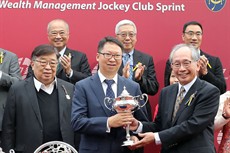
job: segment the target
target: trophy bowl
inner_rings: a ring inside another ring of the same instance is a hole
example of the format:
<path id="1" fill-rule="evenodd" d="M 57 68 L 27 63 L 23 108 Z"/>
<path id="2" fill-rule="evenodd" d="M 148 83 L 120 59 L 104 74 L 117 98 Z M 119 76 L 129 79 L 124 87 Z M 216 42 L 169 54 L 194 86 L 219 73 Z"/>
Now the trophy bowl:
<path id="1" fill-rule="evenodd" d="M 107 109 L 114 111 L 118 112 L 116 113 L 127 111 L 131 111 L 133 112 L 139 109 L 147 104 L 148 98 L 147 94 L 143 94 L 136 96 L 131 96 L 126 89 L 126 87 L 125 86 L 121 94 L 121 95 L 116 98 L 112 98 L 106 97 L 105 96 L 104 103 Z M 127 125 L 126 128 L 126 141 L 124 141 L 122 146 L 129 146 L 133 144 L 134 143 L 130 138 L 130 134 L 129 125 Z"/>

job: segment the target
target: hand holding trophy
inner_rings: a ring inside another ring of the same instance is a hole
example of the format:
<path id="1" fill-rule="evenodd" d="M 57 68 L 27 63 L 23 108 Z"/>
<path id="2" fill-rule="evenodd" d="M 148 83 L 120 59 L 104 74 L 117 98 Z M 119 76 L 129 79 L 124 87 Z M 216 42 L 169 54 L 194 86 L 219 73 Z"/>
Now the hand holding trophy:
<path id="1" fill-rule="evenodd" d="M 134 96 L 134 97 L 130 95 L 126 89 L 126 87 L 125 86 L 121 94 L 121 95 L 116 98 L 112 98 L 106 97 L 105 96 L 104 103 L 107 109 L 115 111 L 118 113 L 123 111 L 131 111 L 133 112 L 139 109 L 144 106 L 147 102 L 148 101 L 148 97 L 147 94 L 137 95 L 139 96 Z M 126 128 L 126 141 L 124 141 L 122 146 L 129 146 L 133 144 L 134 143 L 130 138 L 130 132 L 129 125 L 127 125 Z"/>

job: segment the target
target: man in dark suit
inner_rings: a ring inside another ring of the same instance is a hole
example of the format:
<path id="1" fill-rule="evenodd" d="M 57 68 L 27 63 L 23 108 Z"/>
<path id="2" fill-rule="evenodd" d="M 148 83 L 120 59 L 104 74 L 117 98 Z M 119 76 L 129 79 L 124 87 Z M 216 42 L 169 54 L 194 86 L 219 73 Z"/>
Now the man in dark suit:
<path id="1" fill-rule="evenodd" d="M 4 111 L 5 104 L 6 102 L 9 89 L 13 83 L 17 82 L 17 81 L 21 80 L 20 68 L 19 66 L 18 59 L 17 55 L 13 53 L 6 50 L 0 48 L 0 98 L 1 96 L 0 101 L 0 148 L 1 146 L 1 140 L 2 126 L 2 122 Z"/>
<path id="2" fill-rule="evenodd" d="M 179 83 L 168 86 L 162 89 L 159 99 L 159 108 L 158 113 L 154 122 L 139 122 L 135 119 L 129 127 L 137 132 L 147 132 L 138 135 L 143 138 L 139 141 L 134 136 L 133 138 L 137 142 L 131 147 L 134 148 L 141 147 L 152 142 L 162 145 L 161 153 L 215 153 L 214 140 L 214 134 L 213 130 L 214 126 L 214 119 L 218 109 L 220 92 L 219 92 L 218 88 L 211 84 L 198 78 L 197 74 L 200 68 L 200 64 L 198 61 L 200 56 L 197 51 L 193 46 L 185 44 L 181 44 L 174 47 L 170 55 L 170 61 L 172 69 L 179 81 Z"/>
<path id="3" fill-rule="evenodd" d="M 201 56 L 199 61 L 201 65 L 200 70 L 198 74 L 200 79 L 204 80 L 214 85 L 218 88 L 219 88 L 221 94 L 225 93 L 226 91 L 226 85 L 225 78 L 224 78 L 222 65 L 220 59 L 217 57 L 212 56 L 202 51 L 200 48 L 202 41 L 203 33 L 203 29 L 202 25 L 198 22 L 194 21 L 190 21 L 192 22 L 185 23 L 183 29 L 182 39 L 186 44 L 190 44 L 197 48 L 200 55 Z M 165 72 L 164 76 L 165 82 L 165 86 L 169 85 L 168 79 L 170 76 L 170 64 L 169 59 L 166 64 Z"/>
<path id="4" fill-rule="evenodd" d="M 214 140 L 214 134 L 213 130 L 214 126 L 214 119 L 218 109 L 220 92 L 218 88 L 209 83 L 198 78 L 197 75 L 200 69 L 200 64 L 198 61 L 200 56 L 196 49 L 193 46 L 185 44 L 181 44 L 174 47 L 170 55 L 170 62 L 173 71 L 180 83 L 169 86 L 162 89 L 159 99 L 159 109 L 156 117 L 155 122 L 145 122 L 141 123 L 136 120 L 132 122 L 130 128 L 139 132 L 147 132 L 139 135 L 143 139 L 139 141 L 133 137 L 136 142 L 132 147 L 135 148 L 141 147 L 152 142 L 162 145 L 161 153 L 201 153 L 207 152 L 210 153 L 215 153 Z M 183 92 L 178 93 L 182 89 Z"/>
<path id="5" fill-rule="evenodd" d="M 74 87 L 72 84 L 55 77 L 58 61 L 58 56 L 55 48 L 50 45 L 40 45 L 33 50 L 31 57 L 31 64 L 34 76 L 14 84 L 10 88 L 6 104 L 3 120 L 2 146 L 5 152 L 9 152 L 10 149 L 14 149 L 16 152 L 27 153 L 31 153 L 35 151 L 35 149 L 44 143 L 51 141 L 63 141 L 72 145 L 74 145 L 74 133 L 70 123 L 72 98 Z"/>
<path id="6" fill-rule="evenodd" d="M 99 64 L 99 69 L 97 73 L 91 77 L 89 77 L 76 83 L 75 88 L 75 92 L 73 97 L 72 112 L 72 118 L 71 122 L 74 130 L 81 133 L 81 140 L 79 150 L 80 153 L 128 153 L 132 151 L 125 147 L 121 147 L 122 143 L 125 139 L 125 131 L 124 126 L 130 123 L 130 121 L 134 119 L 131 112 L 126 112 L 114 113 L 107 109 L 104 103 L 104 99 L 107 94 L 112 92 L 114 97 L 118 97 L 122 92 L 125 86 L 128 92 L 133 96 L 136 96 L 141 94 L 140 88 L 138 84 L 125 78 L 118 75 L 117 73 L 120 66 L 122 62 L 122 52 L 123 46 L 117 39 L 110 37 L 104 37 L 99 43 L 98 48 L 98 52 L 96 58 Z M 140 120 L 147 120 L 145 106 L 135 112 L 134 116 Z M 112 81 L 113 83 L 111 86 L 107 85 L 105 81 Z M 106 91 L 110 88 L 110 92 Z"/>
<path id="7" fill-rule="evenodd" d="M 58 51 L 61 56 L 59 60 L 60 63 L 58 65 L 57 72 L 56 76 L 64 80 L 73 84 L 74 84 L 78 81 L 83 79 L 91 75 L 91 71 L 90 68 L 86 54 L 82 53 L 82 52 L 74 50 L 67 48 L 67 44 L 69 39 L 69 26 L 67 22 L 61 19 L 56 19 L 49 22 L 47 27 L 48 39 L 51 45 L 53 45 Z M 27 74 L 27 78 L 32 75 L 32 71 L 30 67 Z"/>
<path id="8" fill-rule="evenodd" d="M 153 59 L 152 56 L 149 55 L 135 49 L 135 47 L 137 40 L 137 30 L 136 26 L 132 21 L 128 20 L 122 20 L 117 23 L 117 24 L 115 28 L 115 33 L 118 40 L 122 43 L 124 47 L 123 54 L 123 60 L 120 68 L 118 73 L 123 76 L 132 80 L 138 83 L 140 86 L 142 92 L 152 96 L 156 94 L 158 91 L 159 85 L 156 76 Z M 152 121 L 152 115 L 151 106 L 149 102 L 149 100 L 146 105 L 148 116 L 149 121 Z M 128 56 L 128 60 L 124 59 Z"/>

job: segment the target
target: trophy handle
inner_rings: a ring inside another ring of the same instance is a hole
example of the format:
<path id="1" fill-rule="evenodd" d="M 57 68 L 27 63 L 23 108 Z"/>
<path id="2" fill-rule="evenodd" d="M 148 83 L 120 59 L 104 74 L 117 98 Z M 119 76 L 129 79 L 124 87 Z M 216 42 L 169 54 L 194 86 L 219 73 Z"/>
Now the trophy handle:
<path id="1" fill-rule="evenodd" d="M 144 93 L 144 94 L 134 97 L 134 99 L 138 101 L 138 102 L 141 101 L 145 100 L 145 101 L 141 106 L 140 103 L 138 104 L 139 108 L 140 108 L 146 105 L 146 104 L 148 100 L 148 95 Z"/>
<path id="2" fill-rule="evenodd" d="M 104 100 L 104 104 L 107 109 L 112 110 L 113 109 L 114 99 L 107 97 L 105 97 Z"/>

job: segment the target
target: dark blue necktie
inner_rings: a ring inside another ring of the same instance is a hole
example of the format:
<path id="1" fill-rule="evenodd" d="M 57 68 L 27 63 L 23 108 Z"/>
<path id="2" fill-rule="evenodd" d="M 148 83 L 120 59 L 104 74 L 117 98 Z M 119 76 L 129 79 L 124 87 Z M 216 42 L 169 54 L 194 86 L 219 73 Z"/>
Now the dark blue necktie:
<path id="1" fill-rule="evenodd" d="M 112 89 L 111 85 L 116 82 L 113 80 L 106 80 L 108 79 L 104 80 L 104 81 L 107 85 L 106 93 L 106 97 L 113 98 L 115 98 L 115 95 Z"/>

